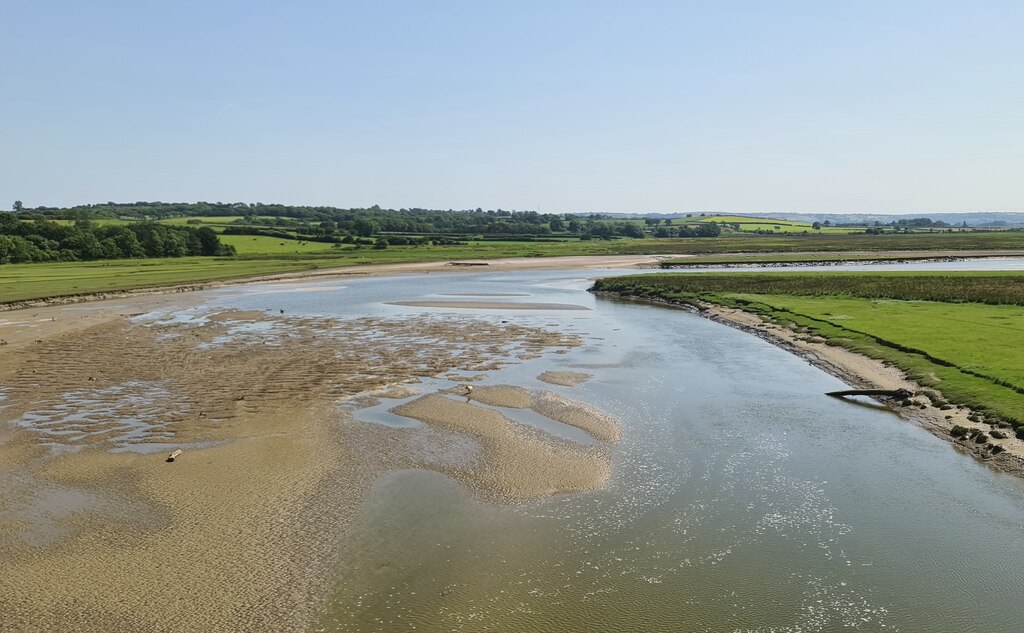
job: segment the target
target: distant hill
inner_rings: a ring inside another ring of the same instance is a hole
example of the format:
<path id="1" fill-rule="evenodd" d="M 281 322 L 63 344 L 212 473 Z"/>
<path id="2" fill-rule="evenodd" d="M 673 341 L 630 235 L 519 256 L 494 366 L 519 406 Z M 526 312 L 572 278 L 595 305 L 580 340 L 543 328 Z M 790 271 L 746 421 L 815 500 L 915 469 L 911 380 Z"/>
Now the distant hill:
<path id="1" fill-rule="evenodd" d="M 886 224 L 895 221 L 926 217 L 934 221 L 941 221 L 954 226 L 964 224 L 976 227 L 1024 226 L 1024 213 L 1016 212 L 967 212 L 965 213 L 926 213 L 891 215 L 871 214 L 785 213 L 781 214 L 755 213 L 745 214 L 756 217 L 776 217 L 782 219 L 805 222 L 823 222 L 827 220 L 834 224 L 847 223 L 872 224 L 876 221 Z"/>
<path id="2" fill-rule="evenodd" d="M 922 213 L 891 215 L 881 214 L 792 213 L 781 213 L 745 212 L 729 215 L 740 215 L 744 217 L 787 220 L 796 222 L 807 223 L 830 221 L 833 225 L 844 224 L 873 225 L 876 221 L 885 224 L 895 221 L 919 218 L 929 218 L 934 221 L 941 221 L 954 226 L 959 226 L 965 223 L 972 227 L 1024 227 L 1024 212 L 975 212 L 953 213 Z M 672 218 L 699 218 L 701 213 L 671 213 L 623 214 L 613 213 L 604 215 L 615 217 Z M 720 214 L 708 211 L 705 216 L 714 216 Z"/>

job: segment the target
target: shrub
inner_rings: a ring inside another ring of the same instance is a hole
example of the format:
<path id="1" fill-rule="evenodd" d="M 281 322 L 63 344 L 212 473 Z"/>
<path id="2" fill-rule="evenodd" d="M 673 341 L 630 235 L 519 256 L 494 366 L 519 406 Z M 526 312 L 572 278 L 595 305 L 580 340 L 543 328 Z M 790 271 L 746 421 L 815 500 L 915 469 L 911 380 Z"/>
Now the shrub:
<path id="1" fill-rule="evenodd" d="M 951 436 L 958 438 L 963 438 L 969 433 L 969 429 L 960 425 L 956 425 L 951 428 L 949 432 Z"/>
<path id="2" fill-rule="evenodd" d="M 996 430 L 992 430 L 990 433 L 990 437 L 997 439 L 1004 439 L 1008 436 L 1005 434 L 1000 431 Z"/>

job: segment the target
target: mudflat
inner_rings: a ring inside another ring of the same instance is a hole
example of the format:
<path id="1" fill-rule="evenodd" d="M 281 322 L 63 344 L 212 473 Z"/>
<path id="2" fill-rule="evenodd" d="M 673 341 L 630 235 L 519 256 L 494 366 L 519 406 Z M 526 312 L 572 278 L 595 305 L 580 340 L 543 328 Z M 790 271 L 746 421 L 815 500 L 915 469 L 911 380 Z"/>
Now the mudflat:
<path id="1" fill-rule="evenodd" d="M 215 310 L 185 319 L 131 316 L 170 304 L 171 297 L 141 297 L 107 305 L 49 307 L 6 313 L 0 387 L 0 612 L 12 630 L 301 630 L 308 626 L 331 579 L 337 542 L 371 483 L 385 471 L 421 467 L 453 476 L 482 497 L 511 504 L 561 492 L 592 490 L 605 484 L 612 465 L 607 443 L 582 444 L 555 437 L 479 406 L 432 392 L 395 410 L 424 424 L 420 428 L 398 429 L 357 422 L 343 403 L 382 397 L 413 398 L 419 381 L 429 377 L 490 371 L 521 353 L 539 355 L 579 346 L 581 338 L 537 328 L 446 315 L 355 319 L 296 317 L 251 311 Z M 553 396 L 552 404 L 533 393 L 530 403 L 554 419 L 601 415 Z M 184 451 L 172 464 L 164 459 L 174 448 Z"/>

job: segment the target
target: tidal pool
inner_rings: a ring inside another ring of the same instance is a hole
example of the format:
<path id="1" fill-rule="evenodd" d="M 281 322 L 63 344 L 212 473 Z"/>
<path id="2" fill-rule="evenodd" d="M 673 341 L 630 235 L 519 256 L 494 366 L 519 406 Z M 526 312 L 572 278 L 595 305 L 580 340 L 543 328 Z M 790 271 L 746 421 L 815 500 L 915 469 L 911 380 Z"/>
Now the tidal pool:
<path id="1" fill-rule="evenodd" d="M 444 475 L 411 469 L 380 478 L 341 542 L 335 587 L 326 603 L 317 631 L 839 631 L 1020 631 L 1024 621 L 1024 481 L 995 472 L 893 413 L 825 397 L 842 383 L 799 359 L 753 336 L 681 311 L 599 299 L 586 292 L 594 275 L 594 271 L 497 273 L 471 273 L 346 280 L 346 287 L 315 292 L 262 294 L 243 287 L 219 295 L 217 301 L 231 307 L 347 317 L 471 313 L 457 307 L 398 306 L 393 301 L 437 302 L 452 294 L 486 296 L 494 302 L 575 304 L 590 310 L 472 309 L 472 318 L 551 328 L 585 337 L 585 344 L 567 353 L 522 360 L 488 374 L 479 384 L 510 384 L 552 391 L 602 408 L 622 421 L 622 441 L 614 449 L 614 470 L 606 489 L 509 507 L 483 502 Z M 576 387 L 558 387 L 536 380 L 543 371 L 584 371 L 594 378 Z M 361 423 L 392 422 L 381 405 Z"/>

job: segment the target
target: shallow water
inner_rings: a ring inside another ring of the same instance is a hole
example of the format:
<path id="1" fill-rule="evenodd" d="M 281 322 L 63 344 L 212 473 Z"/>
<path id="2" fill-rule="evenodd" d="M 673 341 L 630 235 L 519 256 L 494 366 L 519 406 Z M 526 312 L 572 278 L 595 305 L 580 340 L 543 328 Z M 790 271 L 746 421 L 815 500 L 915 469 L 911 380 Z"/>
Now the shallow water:
<path id="1" fill-rule="evenodd" d="M 585 291 L 594 276 L 614 272 L 529 272 L 426 275 L 349 280 L 345 283 L 242 287 L 211 295 L 210 302 L 232 307 L 347 317 L 447 314 L 553 328 L 585 336 L 587 343 L 570 353 L 517 362 L 488 376 L 481 384 L 512 384 L 553 391 L 600 407 L 623 421 L 623 441 L 614 449 L 615 467 L 607 489 L 512 507 L 481 503 L 449 478 L 422 471 L 395 472 L 378 482 L 344 541 L 337 585 L 317 630 L 602 631 L 1019 631 L 1024 620 L 1024 482 L 993 471 L 891 413 L 826 397 L 841 382 L 758 338 L 682 311 L 598 299 Z M 453 295 L 487 295 L 491 301 L 574 303 L 590 311 L 444 309 L 388 305 L 397 300 L 430 301 Z M 537 381 L 545 370 L 584 371 L 595 378 L 571 389 Z M 400 400 L 367 411 L 363 423 L 398 423 L 383 413 Z M 949 265 L 916 264 L 899 269 L 957 269 Z M 420 386 L 425 392 L 452 384 L 441 380 Z"/>

